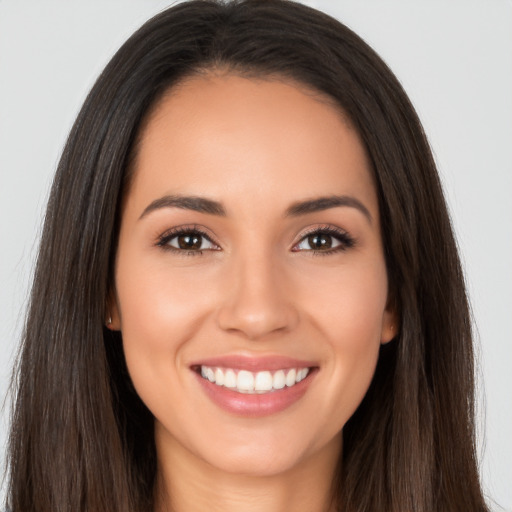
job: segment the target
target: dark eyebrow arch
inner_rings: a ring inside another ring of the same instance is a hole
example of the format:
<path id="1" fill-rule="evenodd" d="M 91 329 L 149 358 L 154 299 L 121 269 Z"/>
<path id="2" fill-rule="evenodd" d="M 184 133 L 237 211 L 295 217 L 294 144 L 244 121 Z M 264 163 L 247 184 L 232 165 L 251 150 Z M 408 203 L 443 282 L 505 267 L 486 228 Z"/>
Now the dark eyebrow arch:
<path id="1" fill-rule="evenodd" d="M 219 202 L 212 200 L 196 196 L 166 195 L 151 202 L 144 210 L 139 218 L 139 221 L 141 219 L 153 211 L 164 208 L 177 208 L 195 211 L 208 214 L 220 216 L 225 216 L 226 214 L 224 207 Z"/>
<path id="2" fill-rule="evenodd" d="M 363 203 L 354 197 L 342 195 L 331 195 L 333 196 L 321 197 L 294 203 L 286 210 L 285 216 L 291 216 L 293 217 L 321 211 L 337 207 L 351 207 L 359 210 L 372 224 L 372 217 L 369 211 Z"/>

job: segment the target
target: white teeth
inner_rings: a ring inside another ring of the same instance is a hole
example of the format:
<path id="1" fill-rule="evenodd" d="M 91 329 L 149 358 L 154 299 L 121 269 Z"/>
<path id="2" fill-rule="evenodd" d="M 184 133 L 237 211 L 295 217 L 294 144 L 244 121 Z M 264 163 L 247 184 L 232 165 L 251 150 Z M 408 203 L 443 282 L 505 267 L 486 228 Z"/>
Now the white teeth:
<path id="1" fill-rule="evenodd" d="M 309 369 L 307 368 L 303 368 L 297 372 L 296 381 L 297 383 L 304 379 L 307 375 L 309 373 Z"/>
<path id="2" fill-rule="evenodd" d="M 206 370 L 206 378 L 211 382 L 215 382 L 215 374 L 213 369 L 207 367 Z"/>
<path id="3" fill-rule="evenodd" d="M 242 370 L 238 372 L 237 379 L 237 386 L 236 386 L 239 391 L 254 391 L 254 377 L 252 373 L 247 371 Z"/>
<path id="4" fill-rule="evenodd" d="M 254 387 L 255 391 L 269 391 L 272 389 L 273 381 L 272 374 L 268 371 L 263 371 L 256 374 L 255 383 Z"/>
<path id="5" fill-rule="evenodd" d="M 216 368 L 215 373 L 215 383 L 220 386 L 224 384 L 224 373 L 218 368 Z"/>
<path id="6" fill-rule="evenodd" d="M 282 389 L 285 387 L 285 383 L 286 381 L 284 371 L 280 370 L 274 374 L 273 381 L 273 388 L 276 389 Z"/>
<path id="7" fill-rule="evenodd" d="M 234 371 L 230 369 L 224 373 L 224 386 L 230 388 L 236 388 L 237 384 L 237 377 Z"/>
<path id="8" fill-rule="evenodd" d="M 309 368 L 303 368 L 284 370 L 278 370 L 274 372 L 268 371 L 252 372 L 245 370 L 241 370 L 227 369 L 216 367 L 201 366 L 200 372 L 202 377 L 217 385 L 226 387 L 241 393 L 249 393 L 249 394 L 270 392 L 274 390 L 280 390 L 286 387 L 291 387 L 303 380 L 309 374 Z"/>
<path id="9" fill-rule="evenodd" d="M 296 373 L 295 369 L 290 369 L 286 376 L 286 380 L 285 382 L 287 387 L 289 387 L 293 386 L 296 382 Z"/>

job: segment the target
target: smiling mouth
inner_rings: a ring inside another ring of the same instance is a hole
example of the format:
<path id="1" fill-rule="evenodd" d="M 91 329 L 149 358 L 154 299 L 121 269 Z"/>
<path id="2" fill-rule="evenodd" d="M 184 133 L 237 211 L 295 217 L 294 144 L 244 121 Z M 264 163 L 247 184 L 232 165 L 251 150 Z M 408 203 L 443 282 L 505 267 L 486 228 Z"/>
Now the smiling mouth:
<path id="1" fill-rule="evenodd" d="M 312 369 L 309 367 L 304 367 L 281 369 L 274 371 L 267 370 L 255 372 L 232 368 L 228 368 L 200 365 L 193 369 L 204 379 L 217 386 L 226 388 L 232 391 L 244 394 L 267 394 L 287 388 L 292 388 L 302 381 L 308 376 Z"/>

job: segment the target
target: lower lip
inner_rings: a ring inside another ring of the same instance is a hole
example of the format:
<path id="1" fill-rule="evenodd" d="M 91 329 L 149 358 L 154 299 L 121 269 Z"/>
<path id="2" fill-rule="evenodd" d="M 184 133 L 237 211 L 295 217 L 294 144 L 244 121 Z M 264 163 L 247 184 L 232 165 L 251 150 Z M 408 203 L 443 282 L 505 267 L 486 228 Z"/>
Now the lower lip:
<path id="1" fill-rule="evenodd" d="M 293 386 L 261 394 L 249 394 L 237 392 L 223 386 L 219 386 L 202 377 L 196 373 L 199 382 L 202 387 L 211 400 L 222 409 L 230 413 L 242 416 L 251 417 L 260 417 L 277 413 L 286 409 L 298 401 L 306 392 L 313 378 L 314 371 L 312 368 L 306 378 Z"/>

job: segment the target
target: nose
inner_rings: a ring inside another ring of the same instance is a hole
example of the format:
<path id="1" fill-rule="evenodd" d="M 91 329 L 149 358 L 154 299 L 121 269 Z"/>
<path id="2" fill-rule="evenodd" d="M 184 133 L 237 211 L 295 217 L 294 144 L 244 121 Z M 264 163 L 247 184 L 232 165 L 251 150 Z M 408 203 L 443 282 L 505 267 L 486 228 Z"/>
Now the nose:
<path id="1" fill-rule="evenodd" d="M 299 320 L 299 314 L 293 300 L 293 291 L 290 279 L 286 279 L 285 272 L 269 258 L 261 254 L 257 256 L 240 257 L 238 262 L 230 265 L 229 277 L 224 285 L 225 295 L 219 310 L 217 319 L 219 327 L 225 331 L 236 332 L 251 340 L 263 339 L 270 334 L 290 332 L 296 326 Z"/>

